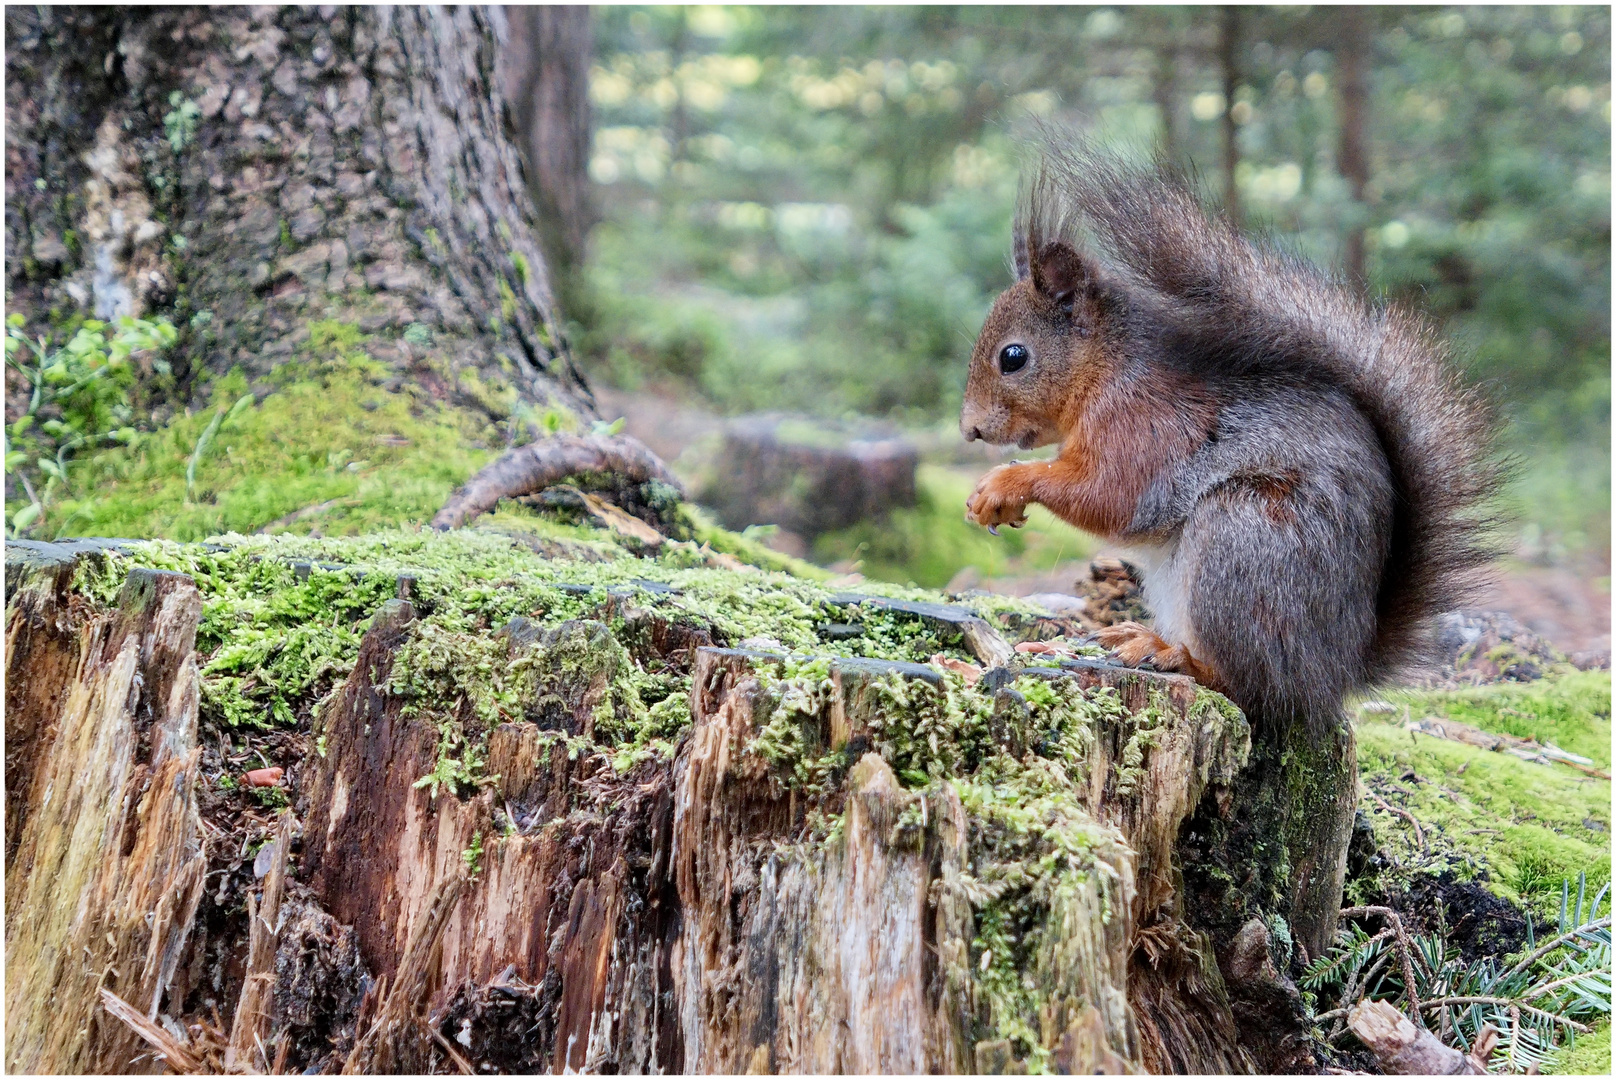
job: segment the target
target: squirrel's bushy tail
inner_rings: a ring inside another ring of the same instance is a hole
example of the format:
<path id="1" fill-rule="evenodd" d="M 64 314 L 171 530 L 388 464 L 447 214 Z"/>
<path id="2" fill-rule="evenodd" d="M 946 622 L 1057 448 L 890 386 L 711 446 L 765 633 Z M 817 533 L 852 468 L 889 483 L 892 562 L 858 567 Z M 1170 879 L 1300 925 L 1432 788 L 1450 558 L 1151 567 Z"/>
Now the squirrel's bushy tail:
<path id="1" fill-rule="evenodd" d="M 1477 390 L 1466 385 L 1443 342 L 1423 317 L 1401 306 L 1371 304 L 1301 260 L 1245 238 L 1224 218 L 1206 213 L 1189 178 L 1170 166 L 1134 167 L 1078 142 L 1050 141 L 1045 167 L 1115 261 L 1114 271 L 1161 297 L 1192 336 L 1218 345 L 1204 353 L 1205 361 L 1230 376 L 1276 371 L 1314 375 L 1345 390 L 1375 427 L 1392 473 L 1396 496 L 1393 533 L 1377 602 L 1377 630 L 1360 687 L 1390 680 L 1425 658 L 1432 615 L 1461 605 L 1476 583 L 1478 570 L 1497 556 L 1496 519 L 1488 510 L 1508 471 L 1493 450 L 1499 421 Z"/>

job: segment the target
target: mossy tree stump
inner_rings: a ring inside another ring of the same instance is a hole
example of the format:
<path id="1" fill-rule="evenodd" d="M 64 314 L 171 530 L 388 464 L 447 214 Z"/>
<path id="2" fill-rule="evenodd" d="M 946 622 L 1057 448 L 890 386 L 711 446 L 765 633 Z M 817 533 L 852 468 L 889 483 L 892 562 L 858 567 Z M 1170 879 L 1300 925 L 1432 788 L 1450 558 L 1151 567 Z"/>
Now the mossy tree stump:
<path id="1" fill-rule="evenodd" d="M 471 1068 L 511 1071 L 1274 1071 L 1310 1064 L 1305 1020 L 1291 982 L 1310 934 L 1305 905 L 1328 893 L 1331 807 L 1296 770 L 1350 762 L 1350 739 L 1309 761 L 1261 745 L 1230 703 L 1182 677 L 1117 667 L 1094 655 L 1036 667 L 1006 646 L 1009 600 L 951 614 L 917 606 L 919 592 L 850 598 L 796 577 L 711 566 L 693 545 L 649 560 L 596 549 L 593 563 L 534 553 L 530 542 L 477 532 L 321 541 L 255 537 L 216 545 L 30 546 L 8 552 L 8 792 L 26 792 L 8 864 L 8 967 L 52 977 L 8 980 L 8 1065 L 20 1071 L 122 1070 L 150 1048 L 94 1001 L 104 985 L 199 1060 L 209 1060 L 208 979 L 218 984 L 225 1035 L 240 1001 L 253 1000 L 236 1066 L 361 1071 Z M 253 855 L 219 808 L 216 739 L 278 749 L 294 817 L 272 819 L 298 839 Z M 330 654 L 291 711 L 304 733 L 291 738 L 224 723 L 283 673 L 270 649 L 252 677 L 226 676 L 232 643 L 273 636 Z M 922 660 L 1006 656 L 974 684 Z M 235 904 L 280 910 L 272 939 L 229 919 Z M 37 868 L 63 857 L 83 871 L 46 880 Z M 334 625 L 316 649 L 300 617 Z"/>

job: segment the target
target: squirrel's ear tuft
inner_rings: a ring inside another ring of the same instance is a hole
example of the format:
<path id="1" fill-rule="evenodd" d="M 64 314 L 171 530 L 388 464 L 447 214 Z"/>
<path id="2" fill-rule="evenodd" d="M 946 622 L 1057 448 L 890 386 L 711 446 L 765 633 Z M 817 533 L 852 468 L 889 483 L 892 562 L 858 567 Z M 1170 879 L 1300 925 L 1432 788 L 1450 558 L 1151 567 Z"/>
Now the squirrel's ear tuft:
<path id="1" fill-rule="evenodd" d="M 1067 303 L 1087 288 L 1093 278 L 1093 272 L 1087 261 L 1070 245 L 1062 241 L 1053 241 L 1042 246 L 1031 263 L 1030 272 L 1034 287 L 1038 292 L 1059 303 Z"/>

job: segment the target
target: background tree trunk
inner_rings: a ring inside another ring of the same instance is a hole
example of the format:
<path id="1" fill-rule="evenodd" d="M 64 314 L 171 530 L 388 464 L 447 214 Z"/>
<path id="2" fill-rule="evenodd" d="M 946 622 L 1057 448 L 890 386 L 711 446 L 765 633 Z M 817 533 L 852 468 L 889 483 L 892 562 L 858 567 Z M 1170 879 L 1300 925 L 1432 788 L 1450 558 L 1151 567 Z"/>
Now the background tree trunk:
<path id="1" fill-rule="evenodd" d="M 1339 8 L 1339 37 L 1336 44 L 1339 87 L 1339 134 L 1338 169 L 1351 186 L 1355 212 L 1360 214 L 1366 209 L 1366 190 L 1370 176 L 1366 130 L 1369 96 L 1367 69 L 1371 44 L 1371 12 L 1364 8 L 1354 6 Z M 1344 270 L 1349 280 L 1358 288 L 1364 287 L 1366 280 L 1364 222 L 1360 219 L 1353 222 L 1346 235 L 1343 248 Z"/>
<path id="2" fill-rule="evenodd" d="M 594 52 L 591 9 L 582 5 L 505 7 L 509 38 L 499 54 L 505 96 L 511 108 L 516 142 L 527 160 L 529 192 L 539 212 L 539 234 L 549 263 L 564 288 L 583 262 L 587 235 L 597 218 L 588 170 L 592 130 L 588 76 Z"/>
<path id="3" fill-rule="evenodd" d="M 291 355 L 318 319 L 352 323 L 371 336 L 369 353 L 445 401 L 490 412 L 510 393 L 588 413 L 592 399 L 568 356 L 517 150 L 505 136 L 496 66 L 495 17 L 479 7 L 11 8 L 7 12 L 7 248 L 11 307 L 34 316 L 165 314 L 186 334 L 175 354 L 193 360 L 179 375 L 181 390 L 238 365 L 258 381 Z"/>
<path id="4" fill-rule="evenodd" d="M 1240 158 L 1237 126 L 1234 119 L 1235 94 L 1240 81 L 1239 54 L 1243 13 L 1238 6 L 1226 5 L 1219 9 L 1218 56 L 1222 79 L 1224 110 L 1221 120 L 1225 209 L 1231 222 L 1238 228 L 1244 221 L 1236 177 Z"/>

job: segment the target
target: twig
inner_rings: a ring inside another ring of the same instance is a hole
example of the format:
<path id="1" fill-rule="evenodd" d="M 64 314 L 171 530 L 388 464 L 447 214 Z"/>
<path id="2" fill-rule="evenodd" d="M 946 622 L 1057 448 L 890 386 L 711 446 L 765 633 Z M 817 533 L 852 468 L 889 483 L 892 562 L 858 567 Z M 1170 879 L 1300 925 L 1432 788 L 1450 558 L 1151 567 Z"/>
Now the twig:
<path id="1" fill-rule="evenodd" d="M 470 1064 L 452 1045 L 441 1033 L 434 1024 L 423 1018 L 418 1018 L 419 1023 L 445 1052 L 460 1070 L 463 1075 L 474 1075 L 474 1070 Z"/>
<path id="2" fill-rule="evenodd" d="M 1384 961 L 1385 954 L 1365 969 L 1357 969 L 1352 972 L 1344 987 L 1340 1000 L 1351 1001 L 1356 997 L 1360 979 L 1366 984 L 1368 980 Z M 1329 1014 L 1340 1017 L 1325 1040 L 1331 1042 L 1345 1032 L 1345 1017 L 1348 1010 L 1344 1007 Z M 1388 927 L 1368 940 L 1365 945 L 1370 946 L 1395 934 L 1395 928 Z"/>
<path id="3" fill-rule="evenodd" d="M 1428 850 L 1423 831 L 1418 821 L 1410 812 L 1393 806 L 1372 789 L 1367 789 L 1370 795 L 1380 807 L 1393 814 L 1403 817 L 1411 823 L 1422 854 L 1427 854 Z"/>
<path id="4" fill-rule="evenodd" d="M 327 511 L 343 505 L 358 504 L 361 500 L 356 497 L 339 497 L 301 508 L 265 524 L 255 530 L 255 534 L 264 534 L 271 529 L 288 526 L 300 520 L 318 515 Z"/>
<path id="5" fill-rule="evenodd" d="M 1566 976 L 1532 990 L 1522 996 L 1521 1000 L 1526 1001 L 1533 1000 L 1561 987 L 1587 977 L 1591 974 L 1598 974 L 1598 972 L 1582 972 Z"/>
<path id="6" fill-rule="evenodd" d="M 1396 942 L 1404 973 L 1405 991 L 1408 1000 L 1410 1015 L 1418 1025 L 1424 1023 L 1419 1017 L 1421 1004 L 1417 994 L 1412 957 L 1413 951 L 1408 941 L 1405 929 L 1398 913 L 1389 907 L 1379 906 L 1364 906 L 1344 909 L 1340 913 L 1341 918 L 1363 917 L 1370 915 L 1378 915 L 1388 920 L 1396 932 Z"/>
<path id="7" fill-rule="evenodd" d="M 1568 941 L 1589 931 L 1611 927 L 1611 917 L 1608 916 L 1574 929 L 1556 938 L 1537 949 L 1500 977 L 1499 982 L 1503 982 L 1512 976 L 1526 969 L 1529 965 Z"/>
<path id="8" fill-rule="evenodd" d="M 1580 1033 L 1588 1033 L 1593 1029 L 1580 1023 L 1544 1010 L 1522 1003 L 1516 999 L 1488 996 L 1452 996 L 1432 999 L 1423 1003 L 1421 1008 L 1426 1009 L 1448 1005 L 1487 1004 L 1506 1006 L 1533 1014 L 1567 1026 Z"/>

